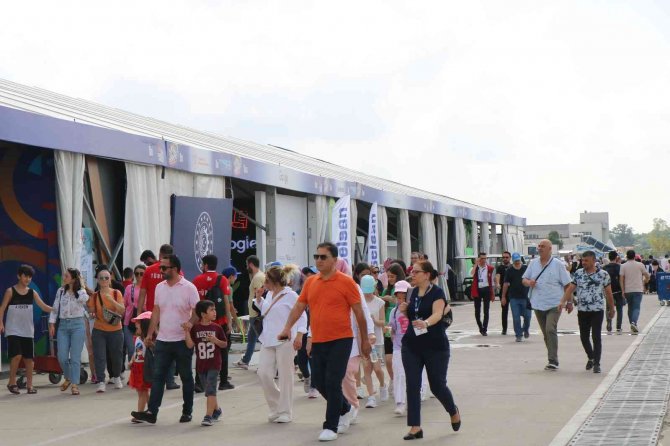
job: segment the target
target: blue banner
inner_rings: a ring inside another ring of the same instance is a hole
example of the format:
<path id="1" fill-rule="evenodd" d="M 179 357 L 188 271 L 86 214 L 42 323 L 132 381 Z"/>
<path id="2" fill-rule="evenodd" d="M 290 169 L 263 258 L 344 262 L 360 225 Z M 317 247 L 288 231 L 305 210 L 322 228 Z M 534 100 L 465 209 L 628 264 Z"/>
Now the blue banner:
<path id="1" fill-rule="evenodd" d="M 205 255 L 212 254 L 216 255 L 218 259 L 218 265 L 217 270 L 221 271 L 225 267 L 230 265 L 233 199 L 198 198 L 173 196 L 172 205 L 172 223 L 171 242 L 182 264 L 182 270 L 186 278 L 191 280 L 200 273 L 202 259 Z"/>

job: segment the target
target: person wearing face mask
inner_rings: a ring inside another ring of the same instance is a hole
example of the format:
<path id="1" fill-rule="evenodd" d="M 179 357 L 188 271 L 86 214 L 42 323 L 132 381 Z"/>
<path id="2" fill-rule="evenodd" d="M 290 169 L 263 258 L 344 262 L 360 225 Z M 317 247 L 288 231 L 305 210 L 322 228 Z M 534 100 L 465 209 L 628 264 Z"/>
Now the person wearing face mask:
<path id="1" fill-rule="evenodd" d="M 181 261 L 176 255 L 172 254 L 161 259 L 160 267 L 164 280 L 156 286 L 154 304 L 146 342 L 147 349 L 154 346 L 154 371 L 149 402 L 147 411 L 132 411 L 131 416 L 139 421 L 154 424 L 156 422 L 171 364 L 174 360 L 182 382 L 183 407 L 180 423 L 192 421 L 194 393 L 194 383 L 192 365 L 193 349 L 187 346 L 185 331 L 190 329 L 198 319 L 194 312 L 195 306 L 200 300 L 197 288 L 190 282 L 181 276 Z M 154 343 L 153 338 L 160 323 L 160 329 Z"/>

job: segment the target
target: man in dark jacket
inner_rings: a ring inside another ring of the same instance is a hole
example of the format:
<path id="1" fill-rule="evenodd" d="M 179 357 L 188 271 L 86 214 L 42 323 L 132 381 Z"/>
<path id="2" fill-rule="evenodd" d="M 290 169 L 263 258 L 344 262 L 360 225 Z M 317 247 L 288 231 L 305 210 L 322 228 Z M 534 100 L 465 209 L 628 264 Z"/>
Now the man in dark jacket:
<path id="1" fill-rule="evenodd" d="M 479 253 L 477 261 L 473 267 L 471 273 L 473 280 L 472 289 L 471 293 L 474 301 L 475 315 L 476 320 L 481 336 L 487 336 L 487 330 L 489 318 L 489 314 L 490 302 L 495 301 L 495 284 L 493 276 L 495 268 L 487 263 L 487 253 Z M 481 316 L 481 312 L 482 300 L 484 304 L 484 318 L 482 323 Z"/>
<path id="2" fill-rule="evenodd" d="M 617 318 L 616 327 L 617 334 L 621 334 L 622 332 L 623 307 L 626 302 L 621 289 L 619 280 L 620 274 L 621 259 L 616 251 L 610 251 L 608 255 L 610 262 L 602 268 L 609 274 L 609 275 L 612 282 L 611 287 L 615 305 Z M 607 321 L 606 326 L 608 334 L 612 332 L 612 318 L 607 317 Z"/>

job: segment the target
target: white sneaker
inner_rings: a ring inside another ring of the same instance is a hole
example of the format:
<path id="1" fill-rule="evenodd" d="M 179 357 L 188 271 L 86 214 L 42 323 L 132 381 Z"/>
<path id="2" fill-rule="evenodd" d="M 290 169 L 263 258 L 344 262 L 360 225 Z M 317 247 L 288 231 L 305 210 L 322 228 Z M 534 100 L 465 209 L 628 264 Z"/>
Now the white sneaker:
<path id="1" fill-rule="evenodd" d="M 338 438 L 338 434 L 333 431 L 329 429 L 324 429 L 320 434 L 318 438 L 319 441 L 332 441 L 337 439 Z"/>
<path id="2" fill-rule="evenodd" d="M 427 401 L 429 399 L 428 392 L 421 392 L 421 402 Z"/>
<path id="3" fill-rule="evenodd" d="M 397 403 L 395 409 L 394 408 L 394 413 L 397 415 L 404 415 L 405 413 L 405 404 L 403 403 Z"/>
<path id="4" fill-rule="evenodd" d="M 247 370 L 249 369 L 249 365 L 241 360 L 235 363 L 236 366 L 245 370 Z"/>
<path id="5" fill-rule="evenodd" d="M 384 386 L 385 387 L 380 387 L 379 391 L 380 395 L 380 401 L 384 402 L 388 400 L 389 398 L 389 392 L 388 387 Z"/>
<path id="6" fill-rule="evenodd" d="M 377 402 L 374 396 L 370 396 L 369 398 L 368 396 L 367 402 L 365 407 L 368 408 L 373 408 L 377 407 Z"/>
<path id="7" fill-rule="evenodd" d="M 313 388 L 311 389 L 310 389 L 308 394 L 308 398 L 313 399 L 314 399 L 318 398 L 319 394 L 318 390 Z"/>
<path id="8" fill-rule="evenodd" d="M 268 421 L 270 422 L 274 422 L 278 419 L 279 415 L 275 414 L 272 414 L 268 416 Z"/>
<path id="9" fill-rule="evenodd" d="M 353 413 L 353 406 L 347 413 L 341 416 L 340 415 L 338 426 L 338 433 L 345 433 L 349 429 Z"/>
<path id="10" fill-rule="evenodd" d="M 122 389 L 123 387 L 123 383 L 121 377 L 115 377 L 117 378 L 113 378 L 114 386 L 115 389 Z"/>
<path id="11" fill-rule="evenodd" d="M 357 408 L 352 407 L 351 412 L 351 414 L 350 425 L 354 425 L 358 424 L 359 421 L 357 417 L 358 417 L 358 413 L 359 409 Z"/>
<path id="12" fill-rule="evenodd" d="M 357 388 L 357 398 L 360 399 L 364 399 L 366 395 L 366 391 L 365 391 L 364 387 L 361 386 Z"/>
<path id="13" fill-rule="evenodd" d="M 286 414 L 282 414 L 275 418 L 274 421 L 276 423 L 289 423 L 293 420 Z"/>
<path id="14" fill-rule="evenodd" d="M 103 381 L 102 381 L 97 384 L 96 394 L 97 393 L 104 393 L 106 390 L 106 383 Z"/>
<path id="15" fill-rule="evenodd" d="M 303 388 L 305 393 L 309 393 L 311 389 L 311 378 L 304 378 L 303 384 Z"/>

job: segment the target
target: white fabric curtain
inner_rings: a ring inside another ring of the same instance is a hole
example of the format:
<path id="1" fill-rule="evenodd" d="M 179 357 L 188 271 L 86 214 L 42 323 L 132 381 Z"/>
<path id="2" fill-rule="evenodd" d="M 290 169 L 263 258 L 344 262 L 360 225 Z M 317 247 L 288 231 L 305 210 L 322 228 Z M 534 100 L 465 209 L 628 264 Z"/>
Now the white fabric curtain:
<path id="1" fill-rule="evenodd" d="M 488 254 L 492 253 L 491 249 L 490 230 L 490 225 L 486 222 L 481 222 L 481 242 L 480 247 L 481 245 L 480 251 L 486 252 Z"/>
<path id="2" fill-rule="evenodd" d="M 508 225 L 503 225 L 502 228 L 502 250 L 513 251 L 510 241 L 509 234 Z"/>
<path id="3" fill-rule="evenodd" d="M 398 220 L 398 254 L 401 260 L 403 260 L 408 266 L 411 259 L 411 238 L 409 216 L 408 210 L 404 209 L 399 209 Z"/>
<path id="4" fill-rule="evenodd" d="M 359 259 L 363 257 L 363 251 L 359 247 L 357 235 L 357 225 L 358 217 L 357 204 L 355 199 L 351 199 L 350 202 L 351 231 L 350 243 L 351 245 L 351 260 L 354 264 L 358 262 L 356 255 L 357 250 L 359 254 Z M 353 270 L 353 265 L 351 265 Z"/>
<path id="5" fill-rule="evenodd" d="M 454 236 L 455 246 L 455 254 L 457 257 L 465 255 L 466 241 L 466 234 L 464 222 L 463 218 L 455 218 L 454 230 L 455 232 Z M 465 260 L 457 260 L 453 266 L 457 275 L 459 285 L 464 280 L 466 272 L 465 271 Z"/>
<path id="6" fill-rule="evenodd" d="M 471 226 L 470 241 L 469 246 L 473 248 L 474 255 L 477 255 L 479 251 L 479 245 L 478 226 L 478 222 L 474 221 L 471 221 Z"/>
<path id="7" fill-rule="evenodd" d="M 436 266 L 439 271 L 440 267 L 437 261 L 437 245 L 435 223 L 434 214 L 430 213 L 422 213 L 420 219 L 420 231 L 421 249 L 423 253 L 427 254 L 430 262 Z"/>
<path id="8" fill-rule="evenodd" d="M 226 186 L 225 177 L 209 175 L 194 175 L 194 197 L 213 198 L 226 198 Z"/>
<path id="9" fill-rule="evenodd" d="M 446 216 L 439 215 L 438 219 L 437 230 L 437 249 L 436 262 L 435 266 L 440 273 L 439 283 L 441 288 L 448 294 L 447 279 L 445 274 L 448 254 L 448 220 Z M 450 300 L 452 298 L 448 296 Z"/>
<path id="10" fill-rule="evenodd" d="M 322 195 L 316 195 L 315 198 L 316 224 L 316 243 L 318 244 L 327 241 L 328 227 L 328 223 L 330 219 L 330 214 L 329 209 L 328 198 Z"/>
<path id="11" fill-rule="evenodd" d="M 164 177 L 158 176 L 159 204 L 159 210 L 160 232 L 161 244 L 170 242 L 171 228 L 171 217 L 170 213 L 171 207 L 171 196 L 174 194 L 180 196 L 194 196 L 195 182 L 195 175 L 187 172 L 171 169 L 166 169 Z"/>
<path id="12" fill-rule="evenodd" d="M 62 269 L 80 267 L 81 247 L 81 233 L 83 213 L 84 180 L 85 159 L 83 154 L 61 151 L 55 151 L 56 195 L 58 240 L 59 252 Z"/>
<path id="13" fill-rule="evenodd" d="M 377 219 L 378 221 L 379 244 L 380 262 L 380 266 L 388 257 L 388 251 L 387 247 L 388 235 L 388 219 L 386 210 L 384 206 L 378 205 L 377 209 L 378 215 Z"/>

